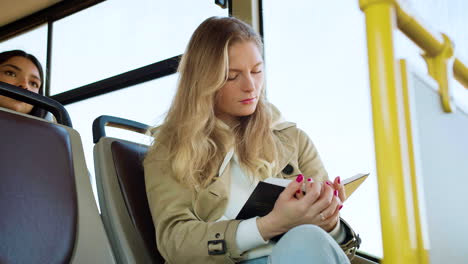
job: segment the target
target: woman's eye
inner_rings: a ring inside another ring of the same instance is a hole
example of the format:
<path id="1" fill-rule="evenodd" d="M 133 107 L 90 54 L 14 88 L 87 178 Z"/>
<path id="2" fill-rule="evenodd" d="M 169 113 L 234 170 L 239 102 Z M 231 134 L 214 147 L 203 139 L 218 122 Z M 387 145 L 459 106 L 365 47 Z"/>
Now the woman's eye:
<path id="1" fill-rule="evenodd" d="M 228 81 L 236 80 L 235 79 L 239 76 L 237 75 L 232 76 L 228 75 Z"/>
<path id="2" fill-rule="evenodd" d="M 252 71 L 253 74 L 258 74 L 262 72 L 262 70 L 255 70 L 257 71 Z"/>
<path id="3" fill-rule="evenodd" d="M 8 70 L 4 72 L 5 75 L 13 77 L 16 77 L 16 73 L 12 71 Z"/>
<path id="4" fill-rule="evenodd" d="M 39 84 L 36 82 L 30 82 L 30 85 L 35 88 L 39 88 Z"/>

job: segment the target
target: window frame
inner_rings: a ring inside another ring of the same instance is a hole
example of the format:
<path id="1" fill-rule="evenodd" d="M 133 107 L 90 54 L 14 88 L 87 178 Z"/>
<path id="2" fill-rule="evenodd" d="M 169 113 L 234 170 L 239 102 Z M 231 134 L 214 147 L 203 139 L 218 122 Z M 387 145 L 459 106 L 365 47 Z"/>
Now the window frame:
<path id="1" fill-rule="evenodd" d="M 125 88 L 145 82 L 167 76 L 176 73 L 181 54 L 169 58 L 104 79 L 51 96 L 51 98 L 65 105 L 84 100 Z M 56 21 L 102 2 L 106 0 L 66 0 L 58 3 L 52 6 L 21 19 L 6 25 L 0 28 L 0 42 L 11 38 L 41 25 L 47 23 L 48 27 L 47 32 L 47 45 L 46 64 L 45 71 L 47 78 L 44 84 L 45 95 L 50 97 L 50 82 L 52 74 L 51 67 L 53 47 L 52 43 L 53 35 L 53 25 Z M 229 17 L 233 15 L 233 0 L 228 0 L 227 5 Z M 260 8 L 263 0 L 241 0 L 244 1 L 257 1 Z M 262 25 L 261 8 L 257 15 L 260 19 L 260 25 Z M 259 33 L 263 33 L 262 26 Z M 217 4 L 215 0 L 212 4 Z"/>

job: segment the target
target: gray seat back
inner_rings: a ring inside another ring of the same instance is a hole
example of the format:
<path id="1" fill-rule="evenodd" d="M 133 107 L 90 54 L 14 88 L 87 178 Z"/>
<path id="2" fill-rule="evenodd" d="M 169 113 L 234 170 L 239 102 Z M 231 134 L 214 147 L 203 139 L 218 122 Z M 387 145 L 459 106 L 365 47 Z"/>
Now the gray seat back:
<path id="1" fill-rule="evenodd" d="M 111 123 L 121 128 L 126 128 L 130 126 L 130 130 L 143 132 L 147 126 L 133 121 L 107 116 L 97 118 L 93 125 L 94 139 L 96 144 L 94 148 L 94 155 L 97 189 L 102 216 L 106 230 L 119 263 L 165 263 L 157 249 L 155 238 L 155 232 L 147 200 L 142 162 L 147 150 L 147 146 L 124 140 L 104 136 L 104 125 Z M 135 128 L 136 125 L 141 129 Z"/>
<path id="2" fill-rule="evenodd" d="M 3 212 L 0 218 L 0 263 L 116 263 L 102 223 L 92 191 L 79 134 L 71 128 L 29 116 L 18 114 L 5 109 L 0 109 L 0 191 L 0 211 Z"/>
<path id="3" fill-rule="evenodd" d="M 46 120 L 0 108 L 0 213 L 0 263 L 115 263 L 113 255 L 92 192 L 80 137 L 77 131 L 68 126 L 52 123 Z M 58 113 L 57 120 L 71 126 L 71 122 L 65 109 L 57 102 L 50 99 L 0 82 L 0 94 L 9 96 L 13 94 L 16 99 L 28 98 L 30 104 L 42 99 L 40 106 L 53 113 Z"/>
<path id="4" fill-rule="evenodd" d="M 66 128 L 0 110 L 0 209 L 1 213 L 0 222 L 0 263 L 67 263 L 71 261 L 77 236 L 78 207 L 73 160 L 71 154 L 72 144 Z"/>

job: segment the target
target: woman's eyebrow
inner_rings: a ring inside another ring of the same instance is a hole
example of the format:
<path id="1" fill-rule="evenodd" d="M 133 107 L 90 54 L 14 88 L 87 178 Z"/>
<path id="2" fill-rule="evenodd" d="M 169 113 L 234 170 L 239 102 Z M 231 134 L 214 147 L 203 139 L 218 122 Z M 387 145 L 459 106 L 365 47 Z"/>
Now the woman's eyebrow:
<path id="1" fill-rule="evenodd" d="M 22 72 L 22 69 L 19 67 L 15 65 L 11 64 L 2 64 L 4 65 L 0 65 L 0 67 L 10 67 L 18 71 Z M 36 75 L 32 74 L 29 76 L 40 81 L 42 80 Z"/>
<path id="2" fill-rule="evenodd" d="M 21 71 L 23 70 L 19 67 L 15 65 L 11 64 L 2 64 L 4 65 L 0 65 L 0 67 L 10 67 L 15 69 L 16 70 Z"/>
<path id="3" fill-rule="evenodd" d="M 242 70 L 234 68 L 229 68 L 229 71 L 240 72 L 242 72 Z M 257 63 L 251 68 L 254 68 L 264 63 L 262 62 L 264 61 L 261 61 Z"/>
<path id="4" fill-rule="evenodd" d="M 40 81 L 42 80 L 36 75 L 32 74 L 29 76 L 34 79 L 36 79 Z"/>

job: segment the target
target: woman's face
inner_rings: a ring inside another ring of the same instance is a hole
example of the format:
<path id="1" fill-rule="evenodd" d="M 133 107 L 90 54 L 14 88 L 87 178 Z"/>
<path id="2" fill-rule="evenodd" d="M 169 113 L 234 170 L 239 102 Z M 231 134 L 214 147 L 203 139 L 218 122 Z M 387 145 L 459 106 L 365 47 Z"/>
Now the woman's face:
<path id="1" fill-rule="evenodd" d="M 39 71 L 35 64 L 28 59 L 20 56 L 15 56 L 0 64 L 0 81 L 25 89 L 38 94 L 42 81 L 40 78 Z M 8 109 L 27 114 L 32 110 L 33 106 L 20 101 L 15 100 L 11 98 L 3 96 L 0 96 L 0 107 L 8 108 Z"/>
<path id="2" fill-rule="evenodd" d="M 234 124 L 239 117 L 246 116 L 253 114 L 256 108 L 260 96 L 264 81 L 263 68 L 263 60 L 258 47 L 253 41 L 244 41 L 240 42 L 236 42 L 230 46 L 228 50 L 229 60 L 229 68 L 228 79 L 225 85 L 217 92 L 215 106 L 216 114 L 219 118 L 228 124 Z"/>

